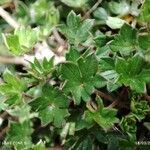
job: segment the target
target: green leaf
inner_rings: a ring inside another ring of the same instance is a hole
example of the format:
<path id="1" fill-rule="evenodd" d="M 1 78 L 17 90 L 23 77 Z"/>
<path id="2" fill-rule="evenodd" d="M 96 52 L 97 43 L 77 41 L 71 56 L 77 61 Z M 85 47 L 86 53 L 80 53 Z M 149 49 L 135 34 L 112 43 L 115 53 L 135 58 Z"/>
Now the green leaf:
<path id="1" fill-rule="evenodd" d="M 33 108 L 31 109 L 39 112 L 39 118 L 41 119 L 42 123 L 42 125 L 45 125 L 51 122 L 54 122 L 54 125 L 58 127 L 60 127 L 64 121 L 64 118 L 69 115 L 67 108 L 69 104 L 69 102 L 65 96 L 58 90 L 47 84 L 45 85 L 44 85 L 42 89 L 42 93 L 41 97 L 38 98 L 30 102 L 29 105 Z"/>
<path id="2" fill-rule="evenodd" d="M 22 80 L 18 78 L 14 75 L 8 70 L 6 69 L 3 75 L 4 80 L 7 84 L 11 86 L 17 91 L 24 91 L 26 88 L 25 84 Z"/>
<path id="3" fill-rule="evenodd" d="M 0 111 L 5 110 L 7 109 L 8 105 L 2 101 L 1 100 L 0 107 Z M 1 98 L 1 97 L 0 96 L 0 98 Z"/>
<path id="4" fill-rule="evenodd" d="M 38 116 L 37 113 L 31 113 L 30 110 L 31 110 L 30 106 L 29 106 L 25 104 L 21 106 L 16 106 L 16 107 L 12 109 L 8 109 L 7 112 L 11 115 L 17 117 L 18 117 L 20 123 L 24 123 L 22 122 L 27 121 L 33 118 Z"/>
<path id="5" fill-rule="evenodd" d="M 45 150 L 45 143 L 41 140 L 34 146 L 33 146 L 32 150 Z"/>
<path id="6" fill-rule="evenodd" d="M 114 14 L 118 15 L 123 16 L 129 13 L 130 11 L 130 4 L 125 0 L 122 1 L 118 2 L 120 3 L 112 1 L 111 2 L 110 1 L 108 5 L 111 12 Z"/>
<path id="7" fill-rule="evenodd" d="M 80 15 L 77 15 L 72 11 L 68 14 L 67 19 L 67 25 L 64 25 L 60 26 L 60 31 L 66 36 L 70 43 L 75 45 L 76 46 L 77 46 L 83 42 L 85 42 L 89 36 L 89 33 L 93 25 L 93 20 L 89 19 L 82 21 L 82 19 Z"/>
<path id="8" fill-rule="evenodd" d="M 15 105 L 13 104 L 20 103 L 22 99 L 21 93 L 22 94 L 27 88 L 27 87 L 24 81 L 25 80 L 21 80 L 13 74 L 7 69 L 6 69 L 3 75 L 3 80 L 4 78 L 5 83 L 1 83 L 0 86 L 0 93 L 4 95 L 5 97 L 6 95 L 6 101 L 7 99 L 6 103 L 10 105 Z"/>
<path id="9" fill-rule="evenodd" d="M 21 52 L 21 48 L 19 40 L 19 37 L 17 35 L 13 35 L 9 34 L 7 35 L 3 35 L 3 37 L 5 44 L 10 51 L 15 55 L 19 55 L 23 52 Z"/>
<path id="10" fill-rule="evenodd" d="M 54 107 L 67 108 L 69 104 L 69 102 L 65 96 L 57 89 L 48 84 L 45 84 L 42 89 L 42 93 L 41 96 L 30 102 L 29 101 L 29 105 L 33 108 L 31 109 L 37 111 L 42 110 L 48 107 L 49 106 L 54 106 L 52 105 L 56 106 Z"/>
<path id="11" fill-rule="evenodd" d="M 126 60 L 122 58 L 118 58 L 116 61 L 116 71 L 120 74 L 129 75 L 127 76 L 133 77 L 142 71 L 142 67 L 144 64 L 143 58 L 142 57 L 138 55 L 134 55 L 133 57 L 127 60 Z"/>
<path id="12" fill-rule="evenodd" d="M 126 64 L 126 60 L 122 58 L 117 58 L 116 61 L 116 66 L 115 64 L 116 70 L 116 72 L 120 74 L 124 74 L 122 75 L 127 76 L 129 67 L 128 64 L 127 62 Z"/>
<path id="13" fill-rule="evenodd" d="M 32 23 L 36 24 L 41 25 L 41 28 L 42 26 L 44 30 L 47 26 L 49 29 L 55 25 L 57 25 L 59 21 L 59 12 L 54 5 L 55 4 L 51 1 L 43 0 L 39 0 L 37 1 L 36 1 L 30 5 L 30 7 L 29 11 Z M 34 16 L 33 14 L 34 12 Z"/>
<path id="14" fill-rule="evenodd" d="M 69 125 L 69 133 L 67 134 L 72 135 L 76 134 L 75 133 L 76 127 L 76 123 L 74 122 L 70 122 Z"/>
<path id="15" fill-rule="evenodd" d="M 28 52 L 32 47 L 33 49 L 33 47 L 37 41 L 37 34 L 36 34 L 37 32 L 29 27 L 25 27 L 21 26 L 21 27 L 15 30 L 14 34 L 18 36 L 20 44 L 23 50 L 27 50 Z"/>
<path id="16" fill-rule="evenodd" d="M 128 68 L 129 74 L 131 76 L 132 76 L 136 75 L 141 72 L 142 68 L 144 64 L 144 62 L 143 57 L 142 57 L 137 54 L 135 55 L 130 59 L 129 58 L 128 63 L 129 67 L 128 65 L 129 70 Z"/>
<path id="17" fill-rule="evenodd" d="M 130 139 L 134 139 L 135 141 L 136 135 L 135 134 L 137 129 L 136 125 L 134 124 L 136 124 L 136 120 L 134 116 L 132 115 L 134 114 L 130 114 L 122 118 L 121 123 L 120 121 L 120 126 L 123 131 L 129 135 Z"/>
<path id="18" fill-rule="evenodd" d="M 125 21 L 117 17 L 108 17 L 108 19 L 106 21 L 106 25 L 107 25 L 112 29 L 120 29 L 123 25 L 125 22 Z"/>
<path id="19" fill-rule="evenodd" d="M 96 74 L 98 70 L 98 63 L 94 55 L 92 54 L 85 57 L 80 57 L 77 62 L 77 64 L 71 63 L 73 62 L 68 62 L 61 65 L 60 70 L 60 71 L 62 78 L 66 80 L 66 82 L 64 86 L 64 90 L 67 92 L 71 92 L 74 98 L 75 98 L 75 102 L 76 104 L 80 104 L 81 98 L 85 101 L 89 101 L 90 97 L 90 95 L 93 91 L 95 88 L 93 87 L 101 87 L 104 81 L 100 76 L 96 75 Z"/>
<path id="20" fill-rule="evenodd" d="M 129 81 L 130 83 L 129 84 L 132 90 L 134 90 L 138 93 L 145 93 L 146 91 L 146 84 L 144 83 L 145 82 L 135 78 L 135 80 L 131 80 Z"/>
<path id="21" fill-rule="evenodd" d="M 122 86 L 120 83 L 108 82 L 107 84 L 107 88 L 108 92 L 112 92 L 116 90 Z"/>
<path id="22" fill-rule="evenodd" d="M 81 57 L 78 61 L 77 64 L 78 62 L 79 69 L 82 75 L 82 77 L 84 80 L 88 80 L 88 78 L 95 75 L 98 69 L 98 62 L 95 57 L 95 55 L 89 55 L 88 57 L 84 58 Z"/>
<path id="23" fill-rule="evenodd" d="M 117 82 L 117 81 L 119 77 L 119 76 L 115 70 L 108 70 L 106 71 L 105 71 L 99 74 L 103 77 L 103 78 L 107 80 L 107 89 L 110 93 L 111 92 L 115 90 L 121 86 L 121 84 Z M 107 63 L 106 66 L 107 64 L 109 69 L 110 66 L 111 68 L 113 67 L 108 65 Z"/>
<path id="24" fill-rule="evenodd" d="M 88 1 L 89 0 L 61 0 L 62 2 L 68 6 L 78 8 L 84 7 L 85 5 Z"/>
<path id="25" fill-rule="evenodd" d="M 116 118 L 117 110 L 113 109 L 110 109 L 104 108 L 101 110 L 100 117 L 98 113 L 93 116 L 93 117 L 96 123 L 97 122 L 102 128 L 107 129 L 113 126 L 113 124 L 118 122 L 118 119 Z"/>
<path id="26" fill-rule="evenodd" d="M 96 9 L 93 13 L 94 17 L 103 23 L 105 23 L 109 15 L 108 13 L 104 8 L 100 7 Z"/>
<path id="27" fill-rule="evenodd" d="M 139 6 L 139 1 L 132 1 L 132 4 L 130 6 L 130 14 L 137 17 L 138 15 L 139 17 L 140 11 L 140 7 L 139 9 L 140 4 Z"/>
<path id="28" fill-rule="evenodd" d="M 86 149 L 87 150 L 91 150 L 93 146 L 91 145 L 93 145 L 92 142 L 91 138 L 88 137 L 83 140 L 82 141 L 80 144 L 79 143 L 76 149 L 77 150 L 81 150 Z"/>
<path id="29" fill-rule="evenodd" d="M 146 69 L 142 70 L 142 71 L 138 76 L 139 79 L 147 83 L 150 83 L 150 70 L 147 70 Z"/>
<path id="30" fill-rule="evenodd" d="M 145 118 L 146 115 L 150 112 L 150 108 L 147 102 L 147 101 L 142 100 L 144 101 L 138 101 L 132 100 L 131 103 L 131 110 L 134 116 L 140 121 Z"/>
<path id="31" fill-rule="evenodd" d="M 66 109 L 60 109 L 59 107 L 51 106 L 49 107 L 47 107 L 47 108 L 40 111 L 39 113 L 39 117 L 41 120 L 43 126 L 44 124 L 44 126 L 48 124 L 49 123 L 54 122 L 54 124 L 56 127 L 60 127 L 62 124 L 63 123 L 65 122 L 64 118 L 68 116 L 69 116 L 68 110 Z"/>
<path id="32" fill-rule="evenodd" d="M 66 83 L 64 87 L 64 89 L 67 93 L 68 92 L 70 91 L 74 97 L 77 104 L 79 104 L 81 100 L 81 96 L 83 96 L 84 95 L 86 99 L 88 97 L 89 99 L 89 95 L 86 92 L 83 86 L 82 79 L 82 78 L 80 74 L 79 69 L 77 65 L 72 63 L 65 63 L 67 64 L 62 64 L 61 67 L 61 73 L 63 78 L 66 79 Z"/>
<path id="33" fill-rule="evenodd" d="M 94 38 L 95 45 L 97 46 L 98 50 L 97 51 L 100 51 L 98 53 L 100 53 L 100 54 L 103 53 L 105 50 L 104 48 L 109 48 L 107 45 L 105 46 L 105 44 L 107 43 L 107 39 L 108 39 L 107 35 L 104 34 L 102 32 L 99 32 L 98 35 L 96 35 L 96 37 Z M 105 47 L 103 48 L 103 47 Z M 106 50 L 107 51 L 107 49 Z M 103 49 L 102 48 L 103 48 Z M 104 50 L 103 49 L 104 49 Z M 101 52 L 102 51 L 102 52 Z"/>
<path id="34" fill-rule="evenodd" d="M 115 66 L 115 62 L 114 59 L 113 59 L 109 57 L 103 57 L 105 58 L 101 58 L 99 61 L 99 66 L 101 70 L 101 71 L 105 71 L 114 70 Z"/>
<path id="35" fill-rule="evenodd" d="M 146 34 L 148 35 L 142 35 L 138 37 L 138 42 L 141 49 L 145 52 L 145 51 L 149 51 L 150 49 L 150 34 Z"/>
<path id="36" fill-rule="evenodd" d="M 134 29 L 130 26 L 126 24 L 124 24 L 121 29 L 119 33 L 120 34 L 116 36 L 114 40 L 110 43 L 110 47 L 112 51 L 116 52 L 120 52 L 122 54 L 127 54 L 135 50 L 136 50 L 137 40 L 137 33 L 136 29 Z"/>
<path id="37" fill-rule="evenodd" d="M 141 10 L 141 12 L 139 16 L 139 20 L 140 22 L 144 22 L 149 23 L 150 21 L 150 0 L 145 0 Z"/>
<path id="38" fill-rule="evenodd" d="M 9 93 L 8 91 L 6 94 L 6 91 L 4 97 L 5 95 L 5 103 L 10 106 L 13 105 L 11 106 L 16 105 L 22 103 L 23 101 L 22 95 L 18 93 L 12 92 Z"/>
<path id="39" fill-rule="evenodd" d="M 93 139 L 89 136 L 84 136 L 83 138 L 83 136 L 80 138 L 75 140 L 72 146 L 71 147 L 72 149 L 81 150 L 90 150 L 94 149 Z"/>
<path id="40" fill-rule="evenodd" d="M 109 81 L 113 82 L 113 80 L 115 84 L 115 81 L 118 77 L 118 75 L 115 70 L 107 70 L 109 71 L 105 71 L 99 74 L 108 81 Z"/>
<path id="41" fill-rule="evenodd" d="M 69 63 L 62 64 L 61 69 L 61 73 L 62 77 L 68 80 L 69 82 L 69 80 L 72 81 L 70 80 L 75 81 L 72 83 L 76 82 L 74 83 L 80 83 L 81 77 L 81 76 L 78 66 L 76 64 L 72 63 L 69 62 Z"/>
<path id="42" fill-rule="evenodd" d="M 43 61 L 43 67 L 45 72 L 50 72 L 54 66 L 54 58 L 53 57 L 49 60 L 46 59 L 48 58 L 44 58 Z"/>
<path id="43" fill-rule="evenodd" d="M 24 26 L 17 28 L 14 32 L 13 34 L 3 35 L 3 37 L 5 44 L 10 51 L 15 55 L 21 55 L 32 50 L 32 49 L 38 40 L 37 32 L 29 27 L 22 27 Z"/>
<path id="44" fill-rule="evenodd" d="M 75 48 L 71 47 L 69 51 L 66 55 L 66 61 L 69 61 L 76 62 L 77 60 L 80 56 L 80 54 Z"/>
<path id="45" fill-rule="evenodd" d="M 134 57 L 127 59 L 129 60 L 126 60 L 122 58 L 117 58 L 116 61 L 115 68 L 117 69 L 115 69 L 119 76 L 119 77 L 118 81 L 123 84 L 127 86 L 130 86 L 132 90 L 134 90 L 139 93 L 143 93 L 146 92 L 146 86 L 145 81 L 146 79 L 142 78 L 144 77 L 144 73 L 143 72 L 143 77 L 142 76 L 142 69 L 144 68 L 142 68 L 144 64 L 143 58 L 141 56 L 137 55 L 133 56 Z"/>
<path id="46" fill-rule="evenodd" d="M 32 69 L 36 71 L 40 74 L 44 73 L 41 71 L 43 71 L 42 68 L 43 70 L 42 66 L 37 58 L 35 58 L 34 61 L 34 63 L 31 63 L 31 65 Z"/>
<path id="47" fill-rule="evenodd" d="M 99 97 L 97 100 L 99 104 L 98 103 L 97 110 L 93 112 L 94 111 L 87 110 L 85 113 L 85 118 L 87 122 L 91 122 L 92 124 L 93 120 L 95 122 L 105 130 L 107 130 L 111 128 L 114 124 L 115 123 L 119 122 L 118 121 L 117 117 L 116 119 L 117 110 L 112 108 L 105 108 L 103 105 L 103 103 L 101 99 Z"/>
<path id="48" fill-rule="evenodd" d="M 31 147 L 32 143 L 31 144 L 31 139 L 32 129 L 31 122 L 25 121 L 27 122 L 21 123 L 23 124 L 17 123 L 11 123 L 10 126 L 10 131 L 8 133 L 6 140 L 6 142 L 10 142 L 11 144 L 8 146 L 13 146 L 18 149 L 23 149 L 24 147 L 28 148 Z M 21 144 L 16 143 L 18 142 Z"/>
<path id="49" fill-rule="evenodd" d="M 41 77 L 40 78 L 44 77 L 43 78 L 52 72 L 54 67 L 54 57 L 50 58 L 52 59 L 46 60 L 48 59 L 44 57 L 44 58 L 43 60 L 39 60 L 36 58 L 35 57 L 34 62 L 30 62 L 31 68 L 29 71 L 29 73 L 33 74 L 32 75 L 37 77 L 37 78 Z"/>

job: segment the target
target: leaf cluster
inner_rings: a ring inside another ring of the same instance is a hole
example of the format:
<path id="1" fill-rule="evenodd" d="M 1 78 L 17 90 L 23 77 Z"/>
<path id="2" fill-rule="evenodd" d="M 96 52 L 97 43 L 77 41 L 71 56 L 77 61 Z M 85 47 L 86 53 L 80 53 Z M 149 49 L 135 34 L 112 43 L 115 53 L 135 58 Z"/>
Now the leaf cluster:
<path id="1" fill-rule="evenodd" d="M 18 1 L 12 2 L 3 0 L 0 4 L 9 8 L 8 10 L 22 26 L 14 30 L 0 19 L 0 23 L 2 36 L 0 38 L 0 55 L 3 48 L 7 49 L 9 58 L 26 58 L 26 56 L 32 55 L 32 60 L 24 60 L 29 65 L 23 66 L 12 64 L 0 65 L 0 126 L 2 133 L 7 132 L 0 139 L 3 143 L 0 148 L 5 149 L 13 149 L 20 150 L 24 149 L 37 150 L 45 150 L 46 148 L 58 146 L 71 150 L 91 150 L 106 149 L 110 150 L 115 149 L 137 149 L 141 147 L 135 143 L 140 140 L 148 140 L 150 131 L 150 95 L 150 63 L 149 59 L 150 55 L 149 10 L 149 0 L 141 1 L 134 1 L 126 0 L 120 1 L 104 0 L 96 6 L 95 1 L 89 0 L 46 0 Z M 48 56 L 39 58 L 33 55 L 38 50 L 37 46 L 45 44 L 47 47 L 40 47 L 40 52 L 48 47 L 48 53 L 53 54 L 49 59 Z M 63 58 L 64 62 L 56 63 L 56 60 Z"/>

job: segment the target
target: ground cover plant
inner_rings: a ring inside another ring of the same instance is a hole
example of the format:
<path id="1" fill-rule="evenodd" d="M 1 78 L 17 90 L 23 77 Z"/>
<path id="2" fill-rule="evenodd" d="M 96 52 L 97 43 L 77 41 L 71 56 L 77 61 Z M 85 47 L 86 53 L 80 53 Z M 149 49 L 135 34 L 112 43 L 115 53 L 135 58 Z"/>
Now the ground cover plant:
<path id="1" fill-rule="evenodd" d="M 150 0 L 46 0 L 1 0 L 0 3 L 0 94 L 0 149 L 5 150 L 43 150 L 47 149 L 76 150 L 117 150 L 150 149 Z"/>

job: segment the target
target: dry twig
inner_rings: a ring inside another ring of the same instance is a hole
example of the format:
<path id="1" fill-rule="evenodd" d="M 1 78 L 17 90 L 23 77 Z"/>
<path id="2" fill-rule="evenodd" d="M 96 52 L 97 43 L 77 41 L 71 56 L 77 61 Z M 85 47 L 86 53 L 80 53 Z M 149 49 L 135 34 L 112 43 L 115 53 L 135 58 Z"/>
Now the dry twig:
<path id="1" fill-rule="evenodd" d="M 1 140 L 8 131 L 9 131 L 9 127 L 8 126 L 4 128 L 0 131 L 0 138 Z"/>
<path id="2" fill-rule="evenodd" d="M 97 90 L 96 89 L 95 94 L 111 102 L 115 101 L 115 99 L 111 96 L 107 94 Z"/>
<path id="3" fill-rule="evenodd" d="M 18 28 L 20 26 L 19 23 L 14 20 L 7 11 L 5 11 L 0 5 L 0 15 L 8 24 L 14 28 Z"/>
<path id="4" fill-rule="evenodd" d="M 29 62 L 25 61 L 24 57 L 12 57 L 0 56 L 0 64 L 14 64 L 19 65 L 28 66 L 28 63 Z"/>
<path id="5" fill-rule="evenodd" d="M 147 101 L 150 102 L 150 96 L 146 93 L 145 92 L 144 96 Z"/>
<path id="6" fill-rule="evenodd" d="M 56 40 L 59 44 L 63 46 L 64 44 L 65 46 L 65 42 L 61 37 L 58 32 L 56 28 L 53 29 L 53 34 Z"/>
<path id="7" fill-rule="evenodd" d="M 83 17 L 85 20 L 95 9 L 96 11 L 96 9 L 102 1 L 103 0 L 98 0 L 93 6 L 90 10 L 89 8 L 89 10 Z"/>
<path id="8" fill-rule="evenodd" d="M 9 115 L 7 111 L 4 111 L 1 115 L 0 113 L 0 118 L 4 119 Z"/>
<path id="9" fill-rule="evenodd" d="M 46 148 L 46 150 L 64 150 L 63 147 L 57 146 L 56 147 L 50 148 Z"/>
<path id="10" fill-rule="evenodd" d="M 107 108 L 112 108 L 116 106 L 117 104 L 118 106 L 119 100 L 118 99 L 116 100 L 110 104 Z"/>

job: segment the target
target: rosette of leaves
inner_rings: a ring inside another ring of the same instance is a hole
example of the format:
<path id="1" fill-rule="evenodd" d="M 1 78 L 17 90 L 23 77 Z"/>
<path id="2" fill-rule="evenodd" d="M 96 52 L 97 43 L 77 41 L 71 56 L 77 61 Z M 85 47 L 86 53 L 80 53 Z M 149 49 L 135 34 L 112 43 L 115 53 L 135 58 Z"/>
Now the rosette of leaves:
<path id="1" fill-rule="evenodd" d="M 87 40 L 90 34 L 89 35 L 91 28 L 92 30 L 93 23 L 94 23 L 92 19 L 90 19 L 82 20 L 81 16 L 80 15 L 76 15 L 72 10 L 68 15 L 67 18 L 67 22 L 66 20 L 67 24 L 66 25 L 64 24 L 59 27 L 61 32 L 65 35 L 70 44 L 72 44 L 76 46 L 76 47 L 80 44 L 81 44 Z"/>
<path id="2" fill-rule="evenodd" d="M 46 84 L 42 87 L 42 91 L 41 96 L 35 99 L 30 102 L 29 103 L 29 104 L 32 108 L 32 110 L 39 113 L 39 118 L 41 119 L 42 123 L 42 125 L 45 125 L 49 123 L 53 122 L 55 126 L 60 127 L 63 123 L 65 120 L 64 118 L 69 115 L 68 110 L 69 101 L 68 100 L 62 93 L 62 92 L 48 84 Z"/>
<path id="3" fill-rule="evenodd" d="M 150 113 L 150 108 L 147 102 L 148 101 L 138 101 L 132 100 L 131 103 L 131 110 L 136 119 L 138 119 L 140 121 L 145 118 L 146 115 Z"/>
<path id="4" fill-rule="evenodd" d="M 142 35 L 140 30 L 139 32 L 137 29 L 131 27 L 130 25 L 124 24 L 120 30 L 118 35 L 115 35 L 114 39 L 109 43 L 111 44 L 108 44 L 110 48 L 113 52 L 118 52 L 123 56 L 128 56 L 132 54 L 132 52 L 139 52 L 144 54 L 148 52 L 149 52 L 150 43 L 149 40 L 150 42 L 150 37 L 149 33 L 143 34 Z"/>
<path id="5" fill-rule="evenodd" d="M 90 54 L 86 56 L 82 56 L 75 62 L 68 62 L 61 64 L 60 69 L 60 74 L 61 76 L 65 81 L 63 88 L 63 90 L 67 93 L 71 93 L 74 99 L 74 101 L 76 104 L 80 104 L 82 98 L 85 102 L 86 102 L 90 100 L 90 96 L 94 91 L 95 87 L 100 87 L 104 86 L 104 82 L 105 80 L 97 74 L 98 70 L 98 62 L 94 54 Z"/>
<path id="6" fill-rule="evenodd" d="M 138 50 L 137 32 L 138 31 L 130 26 L 131 25 L 124 24 L 120 30 L 118 35 L 116 35 L 114 39 L 109 45 L 112 51 L 117 52 L 119 52 L 124 55 L 128 55 L 132 52 Z"/>
<path id="7" fill-rule="evenodd" d="M 3 33 L 3 37 L 5 44 L 9 50 L 10 50 L 13 55 L 22 55 L 26 53 L 31 51 L 36 43 L 37 43 L 38 39 L 38 36 L 36 31 L 32 29 L 30 28 L 32 27 L 27 27 L 21 26 L 23 27 L 20 27 L 16 29 L 15 30 L 13 34 L 6 34 L 4 35 Z"/>
<path id="8" fill-rule="evenodd" d="M 14 105 L 23 101 L 20 100 L 22 100 L 22 96 L 23 92 L 27 89 L 27 85 L 25 84 L 24 80 L 22 80 L 17 77 L 13 74 L 12 74 L 7 68 L 3 74 L 4 83 L 1 83 L 0 86 L 0 93 L 6 97 L 6 103 L 10 105 Z"/>
<path id="9" fill-rule="evenodd" d="M 110 91 L 112 91 L 116 89 L 122 85 L 129 86 L 130 88 L 138 93 L 145 93 L 146 91 L 146 83 L 147 85 L 150 81 L 149 74 L 149 69 L 146 69 L 147 62 L 145 62 L 144 58 L 137 53 L 133 57 L 129 58 L 117 57 L 116 59 L 108 58 L 103 58 L 100 60 L 100 64 L 102 69 L 100 74 L 103 77 L 108 81 L 107 84 L 107 89 Z"/>
<path id="10" fill-rule="evenodd" d="M 41 41 L 47 41 L 52 40 L 52 46 L 50 41 L 50 47 L 56 47 L 59 42 L 55 42 L 56 38 L 52 35 L 49 39 L 44 39 L 51 31 L 51 26 L 56 25 L 59 21 L 63 22 L 66 18 L 66 24 L 60 25 L 60 37 L 66 41 L 68 49 L 64 46 L 69 52 L 66 55 L 66 62 L 62 63 L 57 66 L 53 66 L 53 59 L 48 60 L 44 59 L 40 61 L 35 59 L 31 64 L 31 68 L 26 68 L 26 73 L 20 73 L 20 76 L 17 75 L 15 65 L 5 65 L 12 68 L 13 72 L 6 70 L 0 80 L 0 97 L 1 101 L 0 108 L 2 115 L 0 119 L 1 128 L 3 134 L 3 126 L 8 125 L 9 130 L 5 136 L 1 135 L 3 139 L 13 144 L 9 145 L 4 145 L 0 148 L 5 149 L 24 149 L 43 150 L 53 146 L 62 144 L 65 149 L 106 149 L 110 150 L 115 149 L 134 149 L 137 134 L 139 137 L 138 124 L 144 125 L 150 130 L 149 119 L 149 104 L 144 100 L 149 99 L 149 86 L 150 80 L 149 61 L 150 37 L 148 32 L 149 12 L 149 0 L 143 1 L 139 17 L 140 23 L 135 18 L 138 14 L 139 5 L 142 1 L 129 1 L 127 0 L 115 2 L 111 0 L 100 3 L 94 13 L 89 15 L 90 19 L 85 19 L 80 15 L 76 15 L 73 11 L 86 15 L 85 5 L 91 6 L 96 2 L 84 0 L 59 0 L 39 0 L 33 1 L 15 1 L 3 6 L 8 8 L 6 10 L 13 14 L 14 18 L 20 22 L 27 24 L 31 24 L 42 29 L 36 30 L 27 27 L 21 27 L 15 30 L 14 33 L 9 33 L 10 29 L 2 18 L 0 19 L 1 27 L 1 32 L 8 33 L 4 36 L 4 40 L 7 47 L 14 55 L 23 55 L 33 50 L 34 46 L 39 40 L 39 34 L 42 34 Z M 111 95 L 120 102 L 113 109 L 110 100 Z M 128 104 L 130 96 L 134 94 L 138 97 L 131 100 L 131 106 L 127 105 L 121 105 L 122 101 Z M 95 90 L 102 94 L 103 101 L 100 99 L 95 100 L 97 96 Z M 137 23 L 135 27 L 122 23 L 129 19 L 132 21 L 132 26 Z M 67 16 L 66 14 L 70 8 L 68 7 L 76 8 Z M 142 134 L 146 138 L 145 134 L 146 128 L 141 130 Z M 125 89 L 123 97 L 121 94 L 125 86 L 130 87 Z M 93 27 L 93 16 L 97 19 Z M 2 0 L 2 5 L 10 0 Z M 46 143 L 42 143 L 40 139 L 46 139 Z M 8 114 L 5 119 L 3 112 Z M 17 141 L 22 142 L 22 144 L 16 144 Z M 121 27 L 121 30 L 113 30 Z M 1 73 L 3 72 L 3 68 L 1 68 Z M 59 19 L 59 11 L 64 13 L 60 13 Z M 0 46 L 0 50 L 4 48 Z M 106 106 L 110 104 L 110 108 Z M 144 138 L 140 135 L 140 139 Z M 16 4 L 19 4 L 17 9 Z M 55 84 L 52 83 L 55 79 Z M 126 111 L 129 112 L 126 116 Z M 84 53 L 87 48 L 88 50 Z"/>
<path id="11" fill-rule="evenodd" d="M 116 60 L 115 67 L 116 72 L 119 74 L 118 82 L 124 84 L 126 86 L 130 86 L 131 89 L 134 90 L 139 93 L 145 93 L 146 91 L 146 83 L 149 83 L 150 81 L 149 74 L 149 70 L 144 69 L 144 63 L 145 65 L 144 59 L 139 55 L 137 54 L 133 56 L 133 57 L 126 60 L 126 59 L 118 57 Z"/>
<path id="12" fill-rule="evenodd" d="M 43 79 L 47 78 L 48 75 L 53 72 L 54 68 L 54 57 L 53 57 L 50 59 L 48 60 L 45 56 L 43 60 L 38 60 L 36 57 L 33 62 L 30 62 L 31 68 L 32 69 L 28 70 L 29 73 L 38 79 Z"/>
<path id="13" fill-rule="evenodd" d="M 94 125 L 94 121 L 96 123 L 105 130 L 107 131 L 109 129 L 116 123 L 118 123 L 119 120 L 118 119 L 116 116 L 117 112 L 117 110 L 113 108 L 108 108 L 104 107 L 103 102 L 101 98 L 97 97 L 96 101 L 97 103 L 97 107 L 95 104 L 91 103 L 92 104 L 88 103 L 87 102 L 87 106 L 88 110 L 86 111 L 85 112 L 85 120 L 89 123 Z"/>
<path id="14" fill-rule="evenodd" d="M 120 124 L 121 129 L 123 130 L 125 134 L 127 134 L 130 138 L 130 139 L 134 141 L 136 138 L 136 132 L 137 128 L 136 125 L 136 121 L 135 117 L 131 114 L 130 114 L 126 116 L 122 118 L 122 119 L 119 124 Z"/>
<path id="15" fill-rule="evenodd" d="M 136 133 L 137 126 L 136 125 L 137 120 L 140 121 L 145 118 L 146 115 L 150 113 L 150 111 L 148 103 L 145 101 L 138 101 L 132 100 L 131 103 L 131 111 L 127 116 L 123 117 L 120 123 L 120 126 L 123 131 L 128 134 L 131 139 L 134 140 L 136 137 L 135 133 Z"/>

